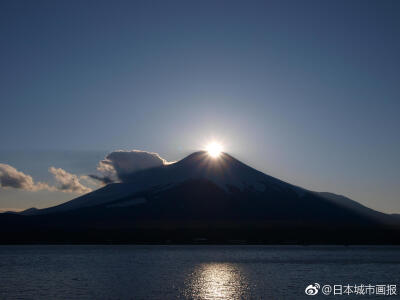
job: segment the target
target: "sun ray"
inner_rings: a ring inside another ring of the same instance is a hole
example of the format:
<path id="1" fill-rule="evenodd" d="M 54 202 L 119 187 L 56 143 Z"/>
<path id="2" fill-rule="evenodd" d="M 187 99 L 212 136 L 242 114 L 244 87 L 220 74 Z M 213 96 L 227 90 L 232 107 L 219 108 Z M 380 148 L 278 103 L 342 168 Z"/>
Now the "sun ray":
<path id="1" fill-rule="evenodd" d="M 219 157 L 222 151 L 222 145 L 216 142 L 211 142 L 213 143 L 209 143 L 206 147 L 206 150 L 211 157 L 215 158 Z"/>

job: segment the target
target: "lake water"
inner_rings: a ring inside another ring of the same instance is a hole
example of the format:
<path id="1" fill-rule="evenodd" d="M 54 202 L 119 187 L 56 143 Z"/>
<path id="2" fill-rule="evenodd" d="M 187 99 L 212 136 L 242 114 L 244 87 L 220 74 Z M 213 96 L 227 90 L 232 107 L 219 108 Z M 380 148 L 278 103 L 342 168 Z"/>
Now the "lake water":
<path id="1" fill-rule="evenodd" d="M 325 285 L 384 285 L 394 285 L 400 290 L 400 247 L 272 246 L 142 246 L 120 245 L 102 246 L 97 245 L 79 246 L 46 246 L 0 246 L 0 299 L 311 299 L 391 299 L 397 296 L 360 295 L 324 296 L 321 289 L 315 297 L 305 295 L 305 289 L 309 284 L 319 283 L 321 287 Z"/>

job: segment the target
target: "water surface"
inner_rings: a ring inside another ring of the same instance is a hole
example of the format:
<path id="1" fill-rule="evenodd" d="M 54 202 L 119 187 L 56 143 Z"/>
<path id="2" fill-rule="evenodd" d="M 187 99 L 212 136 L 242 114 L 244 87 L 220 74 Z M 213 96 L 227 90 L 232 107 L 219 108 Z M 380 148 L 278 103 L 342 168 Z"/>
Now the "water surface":
<path id="1" fill-rule="evenodd" d="M 338 297 L 320 295 L 315 297 L 305 296 L 305 287 L 312 283 L 331 284 L 396 284 L 400 289 L 400 247 L 286 246 L 143 246 L 120 245 L 101 246 L 97 245 L 79 246 L 46 246 L 0 246 L 0 299 L 304 299 L 330 299 Z M 354 299 L 370 299 L 378 297 L 357 295 Z M 391 297 L 379 296 L 385 300 Z M 352 297 L 341 296 L 347 300 Z"/>

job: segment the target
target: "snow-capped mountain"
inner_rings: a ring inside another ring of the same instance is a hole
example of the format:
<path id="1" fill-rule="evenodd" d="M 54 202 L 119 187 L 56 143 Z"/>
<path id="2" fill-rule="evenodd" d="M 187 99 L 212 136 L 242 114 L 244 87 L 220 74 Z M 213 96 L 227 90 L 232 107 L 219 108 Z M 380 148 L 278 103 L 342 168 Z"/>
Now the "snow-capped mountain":
<path id="1" fill-rule="evenodd" d="M 104 240 L 105 236 L 111 240 L 146 241 L 154 241 L 179 239 L 186 242 L 198 236 L 214 237 L 218 241 L 229 239 L 242 239 L 269 242 L 314 241 L 332 241 L 333 237 L 341 239 L 346 235 L 349 239 L 361 230 L 367 240 L 366 229 L 376 233 L 375 243 L 382 237 L 381 229 L 385 228 L 385 240 L 390 236 L 392 228 L 387 229 L 395 218 L 368 208 L 348 198 L 328 193 L 317 193 L 292 185 L 253 169 L 225 153 L 216 158 L 212 158 L 204 151 L 194 153 L 175 163 L 140 171 L 125 177 L 121 183 L 114 183 L 60 205 L 44 209 L 26 211 L 19 215 L 1 216 L 0 222 L 7 219 L 25 234 L 24 228 L 28 226 L 46 232 L 57 229 L 63 232 L 74 232 L 72 239 L 85 233 L 85 239 L 89 239 L 85 231 L 100 235 L 99 239 Z"/>
<path id="2" fill-rule="evenodd" d="M 40 210 L 32 211 L 31 214 L 40 214 L 54 212 L 60 212 L 80 208 L 99 205 L 115 201 L 124 198 L 139 192 L 151 189 L 157 190 L 170 189 L 185 182 L 193 180 L 206 180 L 213 183 L 228 193 L 232 189 L 237 189 L 241 191 L 247 190 L 263 192 L 267 189 L 271 189 L 276 191 L 291 190 L 301 196 L 306 191 L 258 171 L 242 163 L 226 153 L 222 153 L 220 157 L 216 158 L 212 158 L 204 151 L 194 153 L 175 163 L 154 168 L 135 173 L 124 179 L 125 183 L 114 183 L 65 203 L 54 207 Z"/>

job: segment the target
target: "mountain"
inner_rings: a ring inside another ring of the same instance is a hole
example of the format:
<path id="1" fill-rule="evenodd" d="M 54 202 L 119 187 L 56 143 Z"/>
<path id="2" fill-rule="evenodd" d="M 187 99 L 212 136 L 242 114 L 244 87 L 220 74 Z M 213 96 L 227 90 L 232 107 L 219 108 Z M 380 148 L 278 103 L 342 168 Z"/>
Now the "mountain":
<path id="1" fill-rule="evenodd" d="M 230 242 L 263 243 L 398 243 L 398 228 L 394 217 L 369 209 L 348 198 L 329 193 L 314 192 L 292 185 L 253 169 L 225 153 L 216 158 L 211 157 L 205 152 L 200 150 L 175 163 L 141 171 L 122 178 L 123 183 L 114 183 L 60 205 L 44 209 L 25 211 L 19 215 L 4 214 L 0 215 L 0 242 L 109 242 L 162 243 L 166 242 L 187 243 L 198 242 L 223 243 Z"/>

